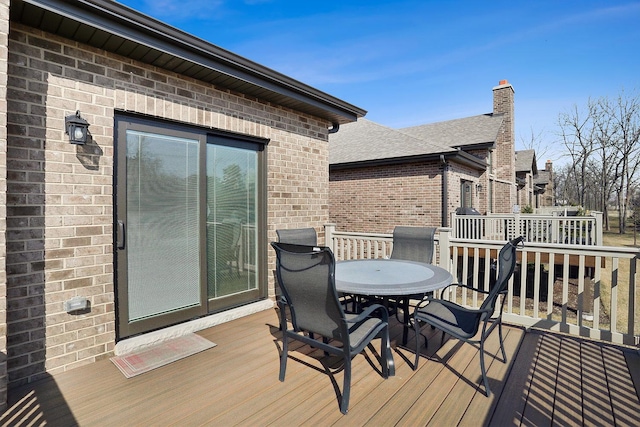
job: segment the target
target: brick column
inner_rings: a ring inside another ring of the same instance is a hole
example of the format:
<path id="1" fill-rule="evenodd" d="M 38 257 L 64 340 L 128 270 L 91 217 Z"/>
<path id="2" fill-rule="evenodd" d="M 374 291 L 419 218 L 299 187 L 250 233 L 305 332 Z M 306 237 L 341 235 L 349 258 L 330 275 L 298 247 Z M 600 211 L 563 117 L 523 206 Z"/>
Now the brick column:
<path id="1" fill-rule="evenodd" d="M 0 413 L 7 408 L 7 389 L 8 385 L 7 366 L 7 333 L 6 310 L 6 233 L 6 195 L 7 185 L 6 181 L 7 163 L 7 101 L 6 97 L 7 87 L 8 45 L 9 23 L 9 10 L 10 0 L 0 0 Z"/>

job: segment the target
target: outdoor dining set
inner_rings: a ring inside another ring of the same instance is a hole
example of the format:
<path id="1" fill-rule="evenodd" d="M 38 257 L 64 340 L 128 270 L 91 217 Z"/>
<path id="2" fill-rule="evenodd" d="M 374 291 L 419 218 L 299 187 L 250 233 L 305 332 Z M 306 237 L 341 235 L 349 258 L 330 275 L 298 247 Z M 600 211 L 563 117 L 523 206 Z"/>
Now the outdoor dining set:
<path id="1" fill-rule="evenodd" d="M 503 363 L 506 359 L 502 336 L 502 306 L 508 283 L 516 265 L 516 250 L 523 242 L 522 237 L 509 241 L 498 254 L 498 269 L 495 283 L 488 289 L 479 289 L 455 282 L 452 273 L 433 264 L 435 228 L 398 226 L 393 230 L 393 247 L 389 259 L 362 259 L 337 262 L 330 248 L 317 245 L 316 229 L 310 228 L 277 230 L 278 242 L 271 242 L 276 254 L 276 276 L 281 293 L 278 304 L 282 334 L 282 349 L 280 359 L 280 380 L 284 382 L 290 340 L 296 340 L 321 350 L 326 354 L 341 357 L 344 374 L 342 391 L 339 396 L 341 413 L 348 412 L 351 383 L 351 360 L 360 353 L 375 339 L 381 339 L 379 361 L 383 378 L 395 375 L 395 368 L 389 335 L 389 317 L 395 315 L 403 326 L 402 345 L 407 345 L 409 329 L 413 329 L 415 341 L 415 358 L 413 369 L 417 369 L 420 357 L 421 336 L 427 346 L 427 337 L 420 332 L 425 324 L 442 331 L 442 342 L 446 334 L 461 341 L 479 343 L 481 369 L 486 396 L 490 394 L 484 359 L 484 341 L 494 329 L 498 329 Z M 478 308 L 469 308 L 442 298 L 450 287 L 467 288 L 485 295 L 482 305 Z"/>

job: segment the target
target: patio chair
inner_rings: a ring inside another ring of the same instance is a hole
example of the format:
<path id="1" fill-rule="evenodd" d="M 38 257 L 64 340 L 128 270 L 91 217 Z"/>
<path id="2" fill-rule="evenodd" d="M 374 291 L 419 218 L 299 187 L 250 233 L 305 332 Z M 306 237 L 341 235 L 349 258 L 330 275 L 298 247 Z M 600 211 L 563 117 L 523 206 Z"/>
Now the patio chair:
<path id="1" fill-rule="evenodd" d="M 434 239 L 436 228 L 432 227 L 396 226 L 393 232 L 393 246 L 390 258 L 420 262 L 431 264 L 433 262 L 434 246 Z M 395 313 L 399 321 L 397 306 L 401 307 L 404 316 L 409 316 L 409 304 L 410 300 L 422 300 L 426 294 L 415 294 L 396 300 L 391 300 L 390 303 L 396 306 Z M 408 332 L 408 322 L 404 321 L 403 340 L 406 344 Z"/>
<path id="2" fill-rule="evenodd" d="M 431 264 L 433 262 L 434 244 L 434 239 L 436 228 L 430 227 L 419 227 L 395 226 L 393 233 L 393 247 L 390 259 L 399 259 L 427 263 Z"/>
<path id="3" fill-rule="evenodd" d="M 282 243 L 303 245 L 312 246 L 317 246 L 317 234 L 314 228 L 309 227 L 307 228 L 283 229 L 277 229 L 276 231 L 278 239 L 278 242 Z M 313 334 L 310 334 L 311 338 L 313 338 Z M 277 277 L 275 282 L 278 282 Z M 281 287 L 279 283 L 277 284 Z"/>
<path id="4" fill-rule="evenodd" d="M 317 246 L 317 235 L 315 229 L 311 227 L 307 228 L 287 229 L 280 229 L 276 231 L 278 238 L 278 242 L 284 243 L 305 245 L 312 246 Z"/>
<path id="5" fill-rule="evenodd" d="M 453 284 L 449 286 L 457 286 L 476 291 L 487 295 L 480 307 L 476 309 L 467 308 L 447 300 L 430 297 L 425 297 L 415 309 L 413 318 L 415 331 L 416 347 L 414 370 L 418 368 L 420 349 L 420 323 L 426 323 L 442 331 L 441 346 L 446 334 L 465 342 L 480 343 L 480 364 L 486 396 L 490 396 L 490 390 L 484 360 L 484 346 L 486 339 L 494 329 L 498 326 L 500 346 L 504 364 L 507 360 L 503 342 L 502 325 L 502 313 L 509 280 L 513 274 L 516 262 L 516 250 L 524 240 L 522 236 L 508 242 L 500 251 L 498 257 L 498 273 L 496 281 L 492 288 L 488 291 L 461 284 Z M 502 295 L 499 313 L 495 314 L 496 302 L 499 295 Z M 481 328 L 480 339 L 475 337 Z M 448 287 L 442 290 L 442 296 Z"/>
<path id="6" fill-rule="evenodd" d="M 280 327 L 283 332 L 283 339 L 279 377 L 280 381 L 284 381 L 288 354 L 289 340 L 297 340 L 330 354 L 341 356 L 343 361 L 344 381 L 340 401 L 340 409 L 343 414 L 348 412 L 351 382 L 351 359 L 363 351 L 375 338 L 381 338 L 380 360 L 383 378 L 396 374 L 389 341 L 388 314 L 383 305 L 372 305 L 358 315 L 344 313 L 335 288 L 335 260 L 330 248 L 277 243 L 271 243 L 276 252 L 276 273 L 284 294 L 278 301 L 280 320 Z M 322 341 L 316 340 L 305 334 L 312 333 L 322 336 Z M 289 309 L 290 319 L 287 319 L 286 305 Z"/>

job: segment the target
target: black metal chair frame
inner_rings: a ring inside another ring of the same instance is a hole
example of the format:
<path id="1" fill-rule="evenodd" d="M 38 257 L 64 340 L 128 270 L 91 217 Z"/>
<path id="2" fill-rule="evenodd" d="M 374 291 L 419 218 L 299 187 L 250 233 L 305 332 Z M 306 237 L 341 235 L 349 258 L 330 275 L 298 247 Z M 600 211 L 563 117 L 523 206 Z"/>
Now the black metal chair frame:
<path id="1" fill-rule="evenodd" d="M 317 245 L 317 234 L 314 228 L 309 227 L 307 228 L 285 229 L 280 229 L 276 230 L 278 238 L 278 242 L 283 243 L 298 244 L 302 245 L 315 246 Z"/>
<path id="2" fill-rule="evenodd" d="M 444 342 L 445 333 L 467 343 L 480 344 L 480 363 L 484 387 L 487 397 L 491 394 L 484 361 L 484 345 L 487 337 L 497 326 L 499 333 L 500 348 L 502 353 L 503 362 L 506 363 L 507 359 L 503 341 L 502 324 L 502 316 L 509 280 L 513 274 L 516 263 L 516 250 L 525 241 L 521 236 L 508 242 L 500 251 L 498 257 L 498 274 L 493 288 L 488 291 L 463 284 L 452 284 L 442 290 L 441 298 L 449 287 L 456 286 L 475 291 L 487 295 L 480 307 L 476 309 L 467 308 L 450 301 L 427 296 L 418 304 L 414 312 L 413 320 L 415 332 L 416 348 L 414 370 L 418 368 L 420 352 L 420 322 L 425 323 L 442 331 L 441 346 Z M 495 317 L 496 299 L 502 294 L 499 313 Z M 480 339 L 474 339 L 480 329 L 482 324 Z M 425 336 L 425 346 L 427 341 Z"/>
<path id="3" fill-rule="evenodd" d="M 380 362 L 384 379 L 395 374 L 395 367 L 389 341 L 388 312 L 383 305 L 371 305 L 358 315 L 345 314 L 335 288 L 335 260 L 333 254 L 329 248 L 271 242 L 276 252 L 276 272 L 283 294 L 278 303 L 283 340 L 279 376 L 280 381 L 284 381 L 288 355 L 289 341 L 293 339 L 322 350 L 327 354 L 342 356 L 344 368 L 343 387 L 340 400 L 340 410 L 344 415 L 348 411 L 351 383 L 351 360 L 361 352 L 376 338 L 381 338 Z M 316 334 L 322 337 L 322 341 L 312 338 L 311 334 Z M 287 306 L 290 316 L 287 320 Z M 332 344 L 339 341 L 340 346 Z"/>

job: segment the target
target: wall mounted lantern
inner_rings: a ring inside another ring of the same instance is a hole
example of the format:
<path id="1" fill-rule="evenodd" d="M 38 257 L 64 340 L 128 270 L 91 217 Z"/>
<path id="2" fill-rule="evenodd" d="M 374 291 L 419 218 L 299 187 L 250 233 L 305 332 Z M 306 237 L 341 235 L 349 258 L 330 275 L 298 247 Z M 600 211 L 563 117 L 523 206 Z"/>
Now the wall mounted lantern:
<path id="1" fill-rule="evenodd" d="M 82 145 L 86 143 L 88 131 L 89 124 L 87 121 L 80 117 L 80 113 L 78 109 L 74 115 L 70 115 L 65 117 L 65 122 L 66 132 L 69 136 L 70 143 Z"/>
<path id="2" fill-rule="evenodd" d="M 477 194 L 480 194 L 482 192 L 483 188 L 482 184 L 477 184 L 476 187 Z"/>

